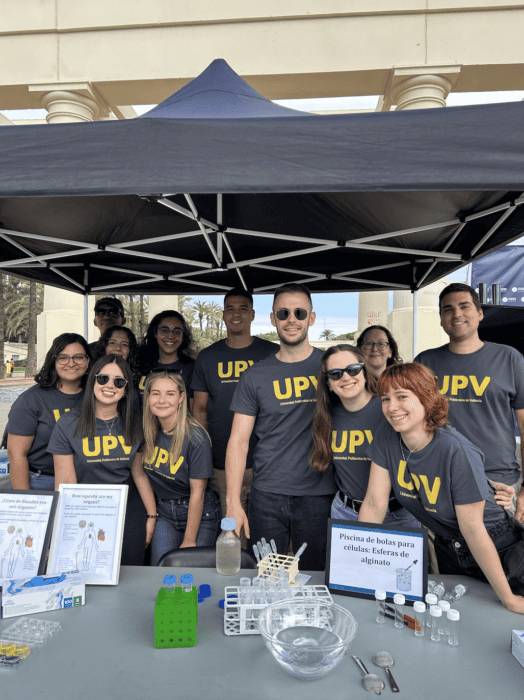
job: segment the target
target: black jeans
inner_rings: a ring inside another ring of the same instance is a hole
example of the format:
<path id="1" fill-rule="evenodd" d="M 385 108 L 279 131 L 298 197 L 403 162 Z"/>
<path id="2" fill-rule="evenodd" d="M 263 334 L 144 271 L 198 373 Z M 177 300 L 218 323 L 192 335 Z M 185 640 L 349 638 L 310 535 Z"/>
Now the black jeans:
<path id="1" fill-rule="evenodd" d="M 444 574 L 467 575 L 487 583 L 486 578 L 470 551 L 465 540 L 461 535 L 449 540 L 436 535 L 435 540 L 435 549 L 440 573 Z M 504 556 L 511 547 L 522 539 L 522 526 L 511 517 L 505 514 L 501 520 L 487 530 L 493 542 L 502 561 Z"/>

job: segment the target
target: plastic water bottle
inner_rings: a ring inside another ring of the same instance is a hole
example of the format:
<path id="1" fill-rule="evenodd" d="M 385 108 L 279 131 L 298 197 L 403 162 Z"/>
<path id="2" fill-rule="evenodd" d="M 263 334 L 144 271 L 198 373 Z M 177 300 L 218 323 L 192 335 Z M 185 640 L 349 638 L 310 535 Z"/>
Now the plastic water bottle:
<path id="1" fill-rule="evenodd" d="M 238 574 L 240 570 L 241 552 L 241 540 L 235 532 L 236 522 L 234 518 L 224 518 L 221 522 L 222 531 L 216 543 L 216 569 L 219 574 L 228 576 Z"/>
<path id="2" fill-rule="evenodd" d="M 467 590 L 467 586 L 461 584 L 457 584 L 451 591 L 443 596 L 443 600 L 447 601 L 451 604 L 460 597 L 461 597 L 465 594 Z"/>

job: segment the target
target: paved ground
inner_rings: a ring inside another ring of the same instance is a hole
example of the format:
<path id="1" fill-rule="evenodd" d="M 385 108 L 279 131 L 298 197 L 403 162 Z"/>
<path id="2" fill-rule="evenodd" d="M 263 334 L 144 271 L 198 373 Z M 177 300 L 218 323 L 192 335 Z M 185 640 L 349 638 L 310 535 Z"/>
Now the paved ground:
<path id="1" fill-rule="evenodd" d="M 16 398 L 26 389 L 34 384 L 33 379 L 15 378 L 9 379 L 0 380 L 0 440 L 3 435 L 6 424 L 9 411 Z"/>

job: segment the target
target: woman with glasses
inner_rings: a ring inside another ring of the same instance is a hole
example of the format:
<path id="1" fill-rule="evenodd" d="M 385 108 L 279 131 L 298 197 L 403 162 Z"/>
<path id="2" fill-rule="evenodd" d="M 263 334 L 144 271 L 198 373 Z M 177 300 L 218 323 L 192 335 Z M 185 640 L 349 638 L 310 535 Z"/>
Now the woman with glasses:
<path id="1" fill-rule="evenodd" d="M 214 546 L 218 532 L 221 511 L 218 496 L 206 486 L 209 479 L 213 474 L 212 452 L 209 436 L 202 426 L 188 414 L 184 383 L 180 374 L 167 371 L 161 371 L 150 374 L 145 384 L 143 421 L 145 439 L 144 466 L 148 473 L 156 497 L 158 517 L 151 545 L 151 564 L 156 566 L 163 554 L 174 549 L 199 546 Z"/>
<path id="2" fill-rule="evenodd" d="M 128 390 L 132 385 L 132 376 L 128 365 L 119 355 L 106 355 L 95 362 L 88 376 L 84 400 L 79 410 L 65 414 L 57 423 L 47 449 L 54 457 L 56 489 L 62 483 L 109 484 L 128 484 L 129 488 L 122 553 L 122 564 L 143 565 L 146 544 L 151 538 L 156 517 L 155 499 L 148 479 L 143 469 L 142 434 L 139 414 L 134 410 L 132 392 Z"/>
<path id="3" fill-rule="evenodd" d="M 146 378 L 151 372 L 159 370 L 181 373 L 186 387 L 190 386 L 195 360 L 195 354 L 191 329 L 181 314 L 173 310 L 166 310 L 154 316 L 149 325 L 145 336 L 140 346 L 138 359 L 141 377 L 138 388 L 141 396 L 143 396 Z M 192 396 L 188 391 L 188 401 Z"/>
<path id="4" fill-rule="evenodd" d="M 93 354 L 93 362 L 104 356 L 110 354 L 118 355 L 128 362 L 132 374 L 134 383 L 137 383 L 139 379 L 138 358 L 138 344 L 134 333 L 130 328 L 123 326 L 117 326 L 106 329 L 101 336 Z"/>
<path id="5" fill-rule="evenodd" d="M 383 523 L 391 490 L 405 507 L 435 534 L 435 547 L 440 573 L 471 576 L 490 583 L 502 603 L 511 611 L 524 613 L 524 598 L 514 593 L 524 594 L 524 575 L 522 569 L 522 524 L 507 514 L 487 480 L 480 450 L 448 424 L 448 401 L 440 394 L 436 377 L 427 367 L 418 363 L 392 365 L 381 375 L 377 389 L 386 421 L 379 427 L 369 451 L 372 461 L 368 489 L 359 514 L 359 520 L 374 523 Z"/>
<path id="6" fill-rule="evenodd" d="M 63 413 L 80 406 L 84 396 L 84 389 L 92 355 L 83 336 L 73 333 L 65 333 L 55 338 L 46 356 L 43 366 L 35 377 L 36 384 L 22 393 L 15 401 L 10 411 L 6 430 L 8 434 L 7 448 L 10 464 L 12 489 L 54 490 L 54 471 L 52 455 L 47 453 L 47 446 L 56 422 Z"/>
<path id="7" fill-rule="evenodd" d="M 388 329 L 382 326 L 375 325 L 369 327 L 362 332 L 357 341 L 357 347 L 361 350 L 367 370 L 378 379 L 387 366 L 403 361 L 399 354 L 398 345 Z"/>
<path id="8" fill-rule="evenodd" d="M 375 396 L 376 379 L 366 368 L 360 350 L 352 345 L 343 344 L 330 347 L 323 355 L 317 379 L 317 400 L 313 422 L 313 446 L 310 456 L 310 468 L 323 473 L 332 466 L 338 489 L 332 504 L 331 518 L 356 521 L 367 489 L 371 463 L 367 453 L 378 427 L 384 421 L 380 400 Z M 418 521 L 391 494 L 384 522 L 390 525 L 420 527 Z"/>

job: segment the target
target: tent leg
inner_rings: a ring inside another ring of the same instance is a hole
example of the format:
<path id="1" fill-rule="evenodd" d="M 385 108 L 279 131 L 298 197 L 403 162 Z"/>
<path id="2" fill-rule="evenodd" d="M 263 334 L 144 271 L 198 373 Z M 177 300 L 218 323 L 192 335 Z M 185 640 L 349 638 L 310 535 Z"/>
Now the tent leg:
<path id="1" fill-rule="evenodd" d="M 413 294 L 413 339 L 412 343 L 413 353 L 413 359 L 417 356 L 417 348 L 418 326 L 418 291 L 414 291 Z"/>
<path id="2" fill-rule="evenodd" d="M 89 295 L 85 293 L 84 298 L 84 336 L 86 340 L 87 342 L 88 340 L 88 316 L 89 308 L 88 310 L 89 299 Z"/>

